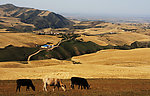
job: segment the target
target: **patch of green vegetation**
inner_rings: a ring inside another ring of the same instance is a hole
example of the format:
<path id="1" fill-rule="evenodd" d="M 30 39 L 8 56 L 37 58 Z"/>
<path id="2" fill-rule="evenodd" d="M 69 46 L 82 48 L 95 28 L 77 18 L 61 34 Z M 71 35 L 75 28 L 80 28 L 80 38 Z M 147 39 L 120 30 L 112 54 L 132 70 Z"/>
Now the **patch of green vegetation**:
<path id="1" fill-rule="evenodd" d="M 64 42 L 58 47 L 54 49 L 47 52 L 48 51 L 41 52 L 38 54 L 32 57 L 31 59 L 38 59 L 40 55 L 41 56 L 44 56 L 44 59 L 54 58 L 63 60 L 66 59 L 73 57 L 71 56 L 76 56 L 84 54 L 88 54 L 91 53 L 96 52 L 101 49 L 100 46 L 94 43 L 89 41 L 90 42 L 83 42 L 76 40 L 71 40 Z"/>
<path id="2" fill-rule="evenodd" d="M 132 43 L 131 46 L 132 49 L 137 48 L 150 48 L 150 41 L 144 41 L 142 42 L 136 41 Z"/>
<path id="3" fill-rule="evenodd" d="M 5 26 L 0 24 L 0 29 L 4 29 L 5 27 Z"/>
<path id="4" fill-rule="evenodd" d="M 131 46 L 127 45 L 119 46 L 114 46 L 110 45 L 104 46 L 97 45 L 97 44 L 90 41 L 86 42 L 84 42 L 81 40 L 77 40 L 76 38 L 80 36 L 77 34 L 63 34 L 62 36 L 63 40 L 67 40 L 68 41 L 63 42 L 57 47 L 52 50 L 45 50 L 40 52 L 32 57 L 31 56 L 31 60 L 38 60 L 54 58 L 62 60 L 68 59 L 74 56 L 82 55 L 84 54 L 88 54 L 96 52 L 100 50 L 110 49 L 114 49 L 127 50 L 137 48 L 149 48 L 150 46 L 150 42 L 137 42 L 137 41 L 131 44 Z M 26 61 L 29 55 L 30 55 L 36 52 L 40 49 L 40 46 L 34 48 L 24 47 L 17 47 L 10 45 L 2 49 L 0 49 L 0 61 Z M 75 63 L 77 63 L 76 61 Z"/>
<path id="5" fill-rule="evenodd" d="M 0 22 L 5 22 L 1 20 L 0 20 Z"/>
<path id="6" fill-rule="evenodd" d="M 131 46 L 124 44 L 126 45 L 120 46 L 114 46 L 114 49 L 127 50 L 133 49 L 131 47 Z"/>
<path id="7" fill-rule="evenodd" d="M 66 59 L 73 57 L 71 56 L 83 55 L 81 54 L 86 54 L 98 51 L 99 49 L 100 51 L 100 46 L 94 43 L 89 41 L 90 42 L 83 42 L 76 40 L 68 40 L 70 41 L 63 42 L 60 46 L 55 48 L 55 49 L 48 51 L 42 51 L 36 55 L 32 57 L 31 56 L 31 60 L 36 60 L 47 59 L 54 58 L 63 60 Z M 28 56 L 33 53 L 34 53 L 39 50 L 38 46 L 37 48 L 19 47 L 15 47 L 11 45 L 8 46 L 2 49 L 0 49 L 0 53 L 1 53 L 0 57 L 0 61 L 26 61 Z"/>
<path id="8" fill-rule="evenodd" d="M 27 57 L 33 52 L 37 51 L 37 49 L 35 48 L 19 47 L 17 47 L 10 45 L 2 49 L 1 47 L 0 52 L 1 53 L 0 55 L 0 59 L 1 63 L 3 61 L 22 61 L 27 60 Z"/>

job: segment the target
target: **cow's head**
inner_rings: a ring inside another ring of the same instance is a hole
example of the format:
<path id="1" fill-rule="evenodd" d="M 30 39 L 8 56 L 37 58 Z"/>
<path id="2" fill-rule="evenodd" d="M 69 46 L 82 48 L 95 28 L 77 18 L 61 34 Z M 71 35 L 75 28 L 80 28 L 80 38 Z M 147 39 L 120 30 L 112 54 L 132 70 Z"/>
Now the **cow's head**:
<path id="1" fill-rule="evenodd" d="M 34 92 L 35 90 L 35 86 L 33 86 L 35 85 L 31 86 Z"/>
<path id="2" fill-rule="evenodd" d="M 90 89 L 90 85 L 88 83 L 87 88 L 88 89 Z"/>

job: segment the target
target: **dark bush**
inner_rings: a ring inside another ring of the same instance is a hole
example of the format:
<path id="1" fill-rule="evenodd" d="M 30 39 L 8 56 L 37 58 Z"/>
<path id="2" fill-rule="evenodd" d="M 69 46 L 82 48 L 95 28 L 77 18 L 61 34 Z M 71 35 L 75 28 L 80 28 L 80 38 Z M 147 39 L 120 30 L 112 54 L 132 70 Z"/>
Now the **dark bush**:
<path id="1" fill-rule="evenodd" d="M 131 48 L 131 46 L 124 44 L 126 45 L 120 46 L 114 46 L 114 49 L 126 50 L 130 50 Z"/>
<path id="2" fill-rule="evenodd" d="M 136 41 L 132 43 L 131 46 L 132 49 L 137 48 L 150 48 L 150 41 L 144 41 L 142 42 Z"/>

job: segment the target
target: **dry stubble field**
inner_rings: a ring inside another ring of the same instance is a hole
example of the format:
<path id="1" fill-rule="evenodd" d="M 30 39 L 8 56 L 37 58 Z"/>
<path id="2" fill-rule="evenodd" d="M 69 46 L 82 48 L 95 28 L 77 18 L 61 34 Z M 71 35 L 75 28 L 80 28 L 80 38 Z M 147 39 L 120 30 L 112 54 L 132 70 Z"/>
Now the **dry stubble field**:
<path id="1" fill-rule="evenodd" d="M 83 56 L 77 56 L 72 58 L 72 60 L 77 62 L 81 62 L 81 64 L 74 64 L 70 61 L 52 59 L 44 60 L 30 61 L 30 64 L 23 64 L 20 62 L 0 62 L 0 73 L 1 80 L 15 80 L 19 78 L 39 79 L 41 79 L 46 76 L 55 77 L 64 79 L 68 79 L 72 77 L 73 76 L 77 76 L 87 78 L 115 78 L 134 79 L 150 79 L 150 70 L 149 72 L 150 66 L 150 58 L 149 60 L 150 54 L 150 49 L 148 48 L 140 48 L 142 49 L 124 50 L 102 50 L 96 53 L 81 55 Z"/>
<path id="2" fill-rule="evenodd" d="M 144 49 L 124 50 L 102 50 L 95 53 L 82 55 L 83 56 L 77 56 L 72 58 L 72 60 L 77 62 L 81 62 L 81 64 L 74 64 L 70 61 L 51 59 L 46 60 L 42 60 L 30 61 L 30 64 L 23 64 L 23 62 L 0 62 L 0 81 L 0 95 L 4 96 L 21 95 L 19 96 L 25 95 L 23 96 L 32 95 L 41 96 L 45 95 L 45 96 L 49 95 L 56 96 L 60 95 L 61 96 L 79 96 L 83 95 L 88 96 L 86 95 L 93 96 L 149 96 L 150 94 L 150 70 L 149 72 L 150 66 L 150 58 L 149 60 L 150 54 L 150 49 L 148 48 L 142 48 Z M 49 92 L 44 92 L 42 91 L 42 87 L 43 87 L 41 79 L 46 76 L 60 78 L 64 79 L 63 82 L 69 86 L 70 81 L 69 80 L 72 76 L 76 76 L 80 77 L 89 78 L 88 80 L 92 87 L 90 90 L 71 90 L 68 86 L 68 91 L 66 92 L 60 91 L 52 92 L 50 87 Z M 47 36 L 46 39 L 41 39 L 46 37 L 40 36 L 37 38 L 41 38 L 40 41 L 34 36 L 29 34 L 23 33 L 16 33 L 18 37 L 22 37 L 20 38 L 22 42 L 18 42 L 16 43 L 16 40 L 13 35 L 9 35 L 6 33 L 2 33 L 1 38 L 3 38 L 2 41 L 8 37 L 9 39 L 2 43 L 1 48 L 2 48 L 8 44 L 15 44 L 17 45 L 14 46 L 18 46 L 17 43 L 18 44 L 22 46 L 29 46 L 30 41 L 35 40 L 34 42 L 38 44 L 42 44 L 47 42 L 45 41 L 51 41 L 55 38 L 53 37 Z M 22 91 L 16 93 L 15 90 L 16 87 L 15 80 L 19 78 L 22 78 L 33 79 L 33 83 L 34 83 L 36 87 L 36 91 L 35 92 L 31 91 L 27 92 L 26 93 L 25 88 L 22 88 Z M 26 37 L 30 37 L 29 42 L 25 42 L 21 39 L 26 39 Z M 57 43 L 59 41 L 58 37 L 57 39 Z M 95 79 L 97 78 L 103 78 L 101 79 Z"/>
<path id="3" fill-rule="evenodd" d="M 63 83 L 67 85 L 67 91 L 65 92 L 60 89 L 61 90 L 56 89 L 54 93 L 52 90 L 52 87 L 50 86 L 46 87 L 48 88 L 48 92 L 46 92 L 42 90 L 43 86 L 43 84 L 42 80 L 38 79 L 34 80 L 32 80 L 34 85 L 35 85 L 36 91 L 32 91 L 31 89 L 28 91 L 24 91 L 26 90 L 25 88 L 27 87 L 21 87 L 21 92 L 16 92 L 16 85 L 15 80 L 8 80 L 0 81 L 0 95 L 3 96 L 149 96 L 150 94 L 150 80 L 142 79 L 88 79 L 89 84 L 91 85 L 91 89 L 87 90 L 83 89 L 84 90 L 78 90 L 76 85 L 74 90 L 73 91 L 70 87 L 70 81 L 69 79 L 65 79 L 64 78 Z"/>
<path id="4" fill-rule="evenodd" d="M 150 54 L 150 49 L 148 48 L 142 48 L 144 49 L 124 50 L 102 50 L 96 53 L 91 54 L 87 54 L 80 56 L 73 57 L 72 60 L 79 62 L 81 62 L 81 64 L 74 64 L 70 61 L 59 60 L 53 59 L 47 60 L 43 60 L 31 61 L 30 64 L 22 64 L 22 62 L 1 62 L 0 65 L 0 75 L 1 79 L 0 84 L 0 95 L 5 96 L 25 96 L 29 95 L 34 96 L 34 95 L 39 96 L 50 96 L 48 95 L 55 96 L 82 96 L 80 95 L 87 96 L 149 96 L 150 94 L 150 70 L 149 72 L 150 64 L 150 58 L 149 60 Z M 43 85 L 41 79 L 46 76 L 58 78 L 62 78 L 64 83 L 67 84 L 67 92 L 63 92 L 62 90 L 58 91 L 52 92 L 52 88 L 49 87 L 49 91 L 47 92 L 43 92 L 42 89 Z M 73 76 L 77 76 L 87 78 L 89 78 L 88 81 L 91 86 L 91 90 L 77 90 L 77 86 L 75 90 L 71 90 L 70 87 L 70 81 L 69 79 Z M 24 87 L 22 88 L 20 94 L 19 92 L 15 93 L 16 85 L 15 80 L 19 78 L 23 78 L 32 79 L 36 87 L 36 91 L 34 92 L 30 90 L 30 91 L 26 92 Z M 102 79 L 97 79 L 100 78 Z"/>

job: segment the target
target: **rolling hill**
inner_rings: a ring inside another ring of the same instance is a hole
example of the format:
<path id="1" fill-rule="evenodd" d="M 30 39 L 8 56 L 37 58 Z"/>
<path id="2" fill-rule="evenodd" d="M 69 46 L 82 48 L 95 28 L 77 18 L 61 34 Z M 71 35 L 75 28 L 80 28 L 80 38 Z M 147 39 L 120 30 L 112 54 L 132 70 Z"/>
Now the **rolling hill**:
<path id="1" fill-rule="evenodd" d="M 75 24 L 62 16 L 58 14 L 52 12 L 30 8 L 20 7 L 15 6 L 11 4 L 7 4 L 5 5 L 0 5 L 0 65 L 1 79 L 13 79 L 22 78 L 41 79 L 46 75 L 67 79 L 73 76 L 76 76 L 88 78 L 117 78 L 140 79 L 150 79 L 149 65 L 150 63 L 149 56 L 150 48 L 150 31 L 149 24 L 122 24 L 112 23 L 100 21 L 77 21 Z M 44 50 L 37 54 L 32 57 L 29 64 L 24 64 L 28 56 L 36 52 L 40 49 L 40 45 L 46 44 L 47 42 L 51 42 L 56 45 L 62 38 L 65 39 L 69 36 L 64 37 L 59 35 L 68 35 L 67 32 L 74 32 L 74 34 L 80 36 L 76 38 L 61 43 L 59 47 L 55 48 L 52 50 Z M 8 31 L 14 30 L 19 32 L 24 31 L 31 31 L 35 30 L 36 29 L 35 33 L 9 33 Z M 45 33 L 50 33 L 51 29 L 53 32 L 62 33 L 58 35 L 50 34 L 50 35 Z M 68 27 L 73 25 L 74 29 L 64 28 L 62 27 Z M 45 34 L 37 34 L 41 32 Z M 56 27 L 58 29 L 52 29 Z M 7 32 L 3 32 L 7 30 Z M 124 50 L 117 50 L 122 49 Z"/>
<path id="2" fill-rule="evenodd" d="M 150 79 L 150 74 L 149 70 L 150 66 L 150 58 L 149 60 L 150 53 L 149 55 L 150 49 L 148 48 L 144 48 L 144 49 L 124 50 L 117 50 L 115 49 L 99 51 L 97 53 L 87 54 L 80 56 L 73 57 L 72 60 L 77 61 L 83 63 L 81 64 L 74 64 L 73 65 L 71 61 L 61 60 L 52 59 L 42 60 L 37 60 L 31 61 L 31 64 L 23 64 L 20 62 L 1 62 L 0 64 L 1 80 L 14 80 L 20 78 L 40 79 L 41 79 L 46 76 L 49 76 L 59 78 L 68 79 L 72 77 L 72 76 L 76 76 L 88 78 L 110 78 L 139 79 Z"/>
<path id="3" fill-rule="evenodd" d="M 56 36 L 44 35 L 45 36 L 41 35 L 37 35 L 32 33 L 0 33 L 0 41 L 1 45 L 0 43 L 0 48 L 3 48 L 9 45 L 11 45 L 19 47 L 34 47 L 36 45 L 40 45 L 48 43 L 46 42 L 51 42 L 55 44 L 61 40 L 61 38 L 57 38 Z"/>
<path id="4" fill-rule="evenodd" d="M 0 5 L 0 16 L 3 17 L 9 17 L 18 18 L 22 23 L 31 24 L 32 24 L 31 28 L 37 29 L 50 28 L 59 28 L 68 27 L 72 26 L 73 22 L 60 15 L 53 12 L 52 12 L 45 10 L 40 10 L 31 8 L 19 7 L 16 6 L 12 4 L 6 4 L 4 5 Z M 13 28 L 18 29 L 21 25 L 21 27 L 25 27 L 23 25 L 17 24 L 17 21 L 14 25 L 13 21 L 11 24 Z M 0 21 L 3 23 L 5 23 L 5 19 L 4 21 L 1 17 Z M 9 27 L 10 29 L 10 26 L 6 26 Z M 0 25 L 5 25 L 3 24 L 2 24 Z M 31 29 L 29 30 L 28 28 L 29 32 Z M 33 27 L 34 26 L 36 27 Z"/>

